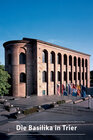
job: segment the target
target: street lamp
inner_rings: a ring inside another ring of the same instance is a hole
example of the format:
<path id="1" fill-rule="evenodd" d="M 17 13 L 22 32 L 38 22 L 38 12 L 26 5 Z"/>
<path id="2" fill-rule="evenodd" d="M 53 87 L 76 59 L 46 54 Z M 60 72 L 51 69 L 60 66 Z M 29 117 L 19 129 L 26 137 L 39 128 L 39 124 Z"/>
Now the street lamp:
<path id="1" fill-rule="evenodd" d="M 88 108 L 89 110 L 91 106 L 90 97 L 91 99 L 91 95 L 88 95 Z"/>

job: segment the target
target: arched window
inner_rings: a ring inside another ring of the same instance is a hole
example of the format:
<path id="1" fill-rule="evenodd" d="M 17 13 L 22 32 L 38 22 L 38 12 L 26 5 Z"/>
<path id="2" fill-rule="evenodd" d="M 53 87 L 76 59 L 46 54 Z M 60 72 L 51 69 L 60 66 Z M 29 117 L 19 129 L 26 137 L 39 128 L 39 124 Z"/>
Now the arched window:
<path id="1" fill-rule="evenodd" d="M 74 57 L 74 66 L 76 66 L 76 57 Z"/>
<path id="2" fill-rule="evenodd" d="M 85 61 L 85 67 L 87 67 L 87 63 L 88 63 L 86 58 Z"/>
<path id="3" fill-rule="evenodd" d="M 20 83 L 26 83 L 26 74 L 24 73 L 20 73 Z"/>
<path id="4" fill-rule="evenodd" d="M 82 57 L 82 67 L 84 67 L 84 59 Z"/>
<path id="5" fill-rule="evenodd" d="M 61 55 L 62 54 L 58 53 L 58 64 L 61 64 Z"/>
<path id="6" fill-rule="evenodd" d="M 53 63 L 54 65 L 55 61 L 55 53 L 53 52 L 51 52 L 50 57 L 50 63 Z"/>
<path id="7" fill-rule="evenodd" d="M 72 65 L 72 56 L 70 54 L 69 59 L 69 65 Z"/>
<path id="8" fill-rule="evenodd" d="M 50 80 L 53 81 L 54 81 L 54 73 L 55 72 L 51 71 L 50 76 Z"/>
<path id="9" fill-rule="evenodd" d="M 19 59 L 19 63 L 22 64 L 26 64 L 26 55 L 24 53 L 20 53 Z"/>
<path id="10" fill-rule="evenodd" d="M 8 64 L 11 65 L 11 61 L 12 57 L 11 59 L 11 54 L 8 54 Z"/>
<path id="11" fill-rule="evenodd" d="M 42 82 L 47 82 L 47 75 L 46 71 L 43 71 L 42 74 Z"/>
<path id="12" fill-rule="evenodd" d="M 42 61 L 43 63 L 47 63 L 48 61 L 48 53 L 45 49 L 42 53 Z"/>
<path id="13" fill-rule="evenodd" d="M 64 65 L 67 65 L 67 56 L 68 55 L 64 54 Z"/>
<path id="14" fill-rule="evenodd" d="M 78 58 L 78 65 L 80 68 L 80 58 Z"/>

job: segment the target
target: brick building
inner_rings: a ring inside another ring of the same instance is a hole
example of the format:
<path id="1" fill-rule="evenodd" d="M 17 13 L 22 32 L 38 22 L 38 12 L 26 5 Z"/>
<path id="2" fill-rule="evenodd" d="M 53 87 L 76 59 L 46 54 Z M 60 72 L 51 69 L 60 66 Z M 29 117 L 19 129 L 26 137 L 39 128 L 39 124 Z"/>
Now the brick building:
<path id="1" fill-rule="evenodd" d="M 73 83 L 77 85 L 81 85 L 81 84 L 85 86 L 90 87 L 90 55 L 73 50 L 55 45 L 50 43 L 35 39 L 23 38 L 22 40 L 10 41 L 4 43 L 5 53 L 5 69 L 8 71 L 11 76 L 11 82 L 12 86 L 11 88 L 11 92 L 13 96 L 24 96 L 22 97 L 29 96 L 35 94 L 39 96 L 46 95 L 52 95 L 57 94 L 57 84 L 60 85 L 60 92 L 61 90 L 62 84 L 66 85 L 66 83 Z"/>

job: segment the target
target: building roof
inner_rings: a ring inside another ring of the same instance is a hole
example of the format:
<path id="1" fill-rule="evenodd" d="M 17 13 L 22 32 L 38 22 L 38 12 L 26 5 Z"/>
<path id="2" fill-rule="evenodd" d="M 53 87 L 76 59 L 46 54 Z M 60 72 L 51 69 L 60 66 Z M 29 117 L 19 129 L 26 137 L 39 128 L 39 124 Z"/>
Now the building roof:
<path id="1" fill-rule="evenodd" d="M 61 46 L 47 42 L 41 40 L 29 38 L 23 38 L 23 40 L 28 40 L 28 41 L 32 40 L 36 40 L 38 42 L 49 45 L 59 48 L 70 51 L 81 54 L 89 56 L 91 55 L 85 53 L 74 50 Z"/>
<path id="2" fill-rule="evenodd" d="M 10 40 L 12 41 L 8 41 L 3 44 L 4 47 L 10 44 L 17 43 L 29 43 L 31 41 L 23 40 Z"/>
<path id="3" fill-rule="evenodd" d="M 81 54 L 89 56 L 91 55 L 85 53 L 74 50 L 61 46 L 47 42 L 41 40 L 29 38 L 24 38 L 21 40 L 16 40 L 8 41 L 3 44 L 4 47 L 9 44 L 16 43 L 30 43 L 34 41 L 35 41 L 45 44 L 50 45 L 54 47 L 55 47 L 66 50 L 70 51 Z"/>

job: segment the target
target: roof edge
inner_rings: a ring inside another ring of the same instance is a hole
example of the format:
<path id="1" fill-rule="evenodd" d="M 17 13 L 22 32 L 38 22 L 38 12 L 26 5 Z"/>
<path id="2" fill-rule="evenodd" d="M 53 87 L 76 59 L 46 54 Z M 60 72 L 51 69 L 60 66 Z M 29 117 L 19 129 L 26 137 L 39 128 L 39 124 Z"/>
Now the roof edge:
<path id="1" fill-rule="evenodd" d="M 25 38 L 24 36 L 23 40 L 28 40 L 28 41 L 32 40 L 35 41 L 49 45 L 60 48 L 65 50 L 72 51 L 76 53 L 79 53 L 85 55 L 90 56 L 92 55 L 81 52 L 71 49 L 58 45 L 51 43 L 40 40 L 31 38 Z"/>
<path id="2" fill-rule="evenodd" d="M 9 44 L 14 43 L 29 43 L 29 41 L 25 40 L 10 40 L 12 41 L 7 41 L 4 43 L 3 44 L 4 47 Z"/>

